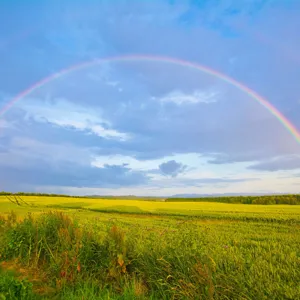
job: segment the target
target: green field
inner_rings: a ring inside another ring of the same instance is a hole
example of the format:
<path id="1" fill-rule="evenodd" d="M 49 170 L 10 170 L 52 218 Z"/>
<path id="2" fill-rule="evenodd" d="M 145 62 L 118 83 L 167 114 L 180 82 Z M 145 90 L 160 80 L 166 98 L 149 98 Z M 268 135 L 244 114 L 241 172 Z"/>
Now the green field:
<path id="1" fill-rule="evenodd" d="M 10 202 L 6 196 L 0 196 L 0 258 L 1 262 L 0 299 L 28 299 L 300 299 L 300 205 L 256 205 L 204 202 L 172 202 L 120 199 L 106 199 L 30 196 L 12 197 Z M 6 273 L 12 269 L 15 274 Z"/>

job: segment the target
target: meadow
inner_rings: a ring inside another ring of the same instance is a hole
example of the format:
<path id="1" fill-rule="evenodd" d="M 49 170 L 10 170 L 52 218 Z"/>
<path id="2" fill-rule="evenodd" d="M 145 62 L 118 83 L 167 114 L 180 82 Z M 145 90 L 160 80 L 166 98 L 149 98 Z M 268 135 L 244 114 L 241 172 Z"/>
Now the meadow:
<path id="1" fill-rule="evenodd" d="M 0 299 L 300 299 L 300 205 L 255 205 L 208 202 L 181 202 L 155 201 L 132 199 L 105 199 L 35 196 L 20 196 L 0 196 Z"/>

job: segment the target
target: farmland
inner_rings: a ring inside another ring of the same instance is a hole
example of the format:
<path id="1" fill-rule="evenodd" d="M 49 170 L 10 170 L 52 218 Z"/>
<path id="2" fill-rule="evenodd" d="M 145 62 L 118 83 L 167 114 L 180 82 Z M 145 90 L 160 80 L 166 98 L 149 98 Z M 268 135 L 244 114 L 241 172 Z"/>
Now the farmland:
<path id="1" fill-rule="evenodd" d="M 1 262 L 0 299 L 2 294 L 5 299 L 21 299 L 52 299 L 300 299 L 300 205 L 255 205 L 207 202 L 178 202 L 150 201 L 134 199 L 104 199 L 34 196 L 21 196 L 17 203 L 12 196 L 11 201 L 5 196 L 0 196 L 0 203 L 0 258 Z"/>

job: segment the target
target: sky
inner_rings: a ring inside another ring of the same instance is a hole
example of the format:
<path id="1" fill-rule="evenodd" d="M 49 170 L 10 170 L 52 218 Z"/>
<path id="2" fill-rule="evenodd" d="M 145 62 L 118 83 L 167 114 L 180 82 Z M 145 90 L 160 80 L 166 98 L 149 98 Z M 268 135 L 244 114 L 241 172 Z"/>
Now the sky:
<path id="1" fill-rule="evenodd" d="M 126 195 L 167 196 L 180 194 L 265 193 L 300 193 L 300 141 L 265 107 L 247 91 L 251 90 L 274 106 L 294 127 L 300 134 L 300 0 L 131 0 L 63 0 L 40 1 L 2 0 L 0 4 L 0 190 L 11 191 L 58 193 L 77 195 Z M 231 79 L 244 88 L 239 88 Z"/>

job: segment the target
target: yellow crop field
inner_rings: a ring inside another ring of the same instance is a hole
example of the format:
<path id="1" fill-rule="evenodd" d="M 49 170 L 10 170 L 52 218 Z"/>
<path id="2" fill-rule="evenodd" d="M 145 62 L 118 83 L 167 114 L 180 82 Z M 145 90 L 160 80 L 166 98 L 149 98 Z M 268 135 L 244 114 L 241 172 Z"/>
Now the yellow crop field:
<path id="1" fill-rule="evenodd" d="M 0 208 L 2 212 L 8 212 L 12 209 L 17 210 L 23 214 L 30 210 L 38 211 L 47 209 L 82 210 L 98 212 L 111 212 L 141 214 L 178 215 L 183 215 L 203 217 L 214 217 L 239 219 L 240 218 L 254 218 L 269 219 L 276 218 L 279 220 L 300 220 L 300 205 L 249 205 L 211 202 L 172 202 L 120 199 L 83 198 L 55 197 L 31 196 L 22 196 L 22 199 L 30 205 L 18 206 L 12 203 L 4 196 L 0 196 Z"/>
<path id="2" fill-rule="evenodd" d="M 1 290 L 20 295 L 15 299 L 294 299 L 300 299 L 300 205 L 256 205 L 207 202 L 174 202 L 152 201 L 141 199 L 111 199 L 32 196 L 9 197 L 0 196 L 0 298 L 11 299 Z M 13 275 L 7 272 L 12 269 L 17 273 Z"/>

